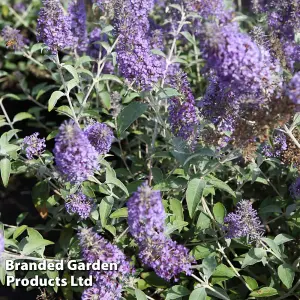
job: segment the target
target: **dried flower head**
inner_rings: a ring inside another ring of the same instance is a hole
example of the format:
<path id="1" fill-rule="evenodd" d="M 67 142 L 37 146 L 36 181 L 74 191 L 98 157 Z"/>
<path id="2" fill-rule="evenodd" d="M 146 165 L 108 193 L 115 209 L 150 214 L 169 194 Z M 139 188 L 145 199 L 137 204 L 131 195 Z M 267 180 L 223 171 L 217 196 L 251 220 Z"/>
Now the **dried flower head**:
<path id="1" fill-rule="evenodd" d="M 27 159 L 32 159 L 35 157 L 33 156 L 38 156 L 42 154 L 44 151 L 46 147 L 45 140 L 45 138 L 40 139 L 39 137 L 38 139 L 39 133 L 37 132 L 33 134 L 25 137 L 22 143 L 22 150 L 25 151 Z"/>
<path id="2" fill-rule="evenodd" d="M 265 231 L 257 214 L 256 210 L 252 208 L 252 203 L 247 200 L 242 200 L 237 204 L 237 208 L 235 213 L 231 213 L 227 215 L 224 219 L 224 230 L 227 232 L 226 235 L 227 238 L 234 238 L 249 237 L 249 241 L 255 241 L 259 239 L 263 235 Z"/>

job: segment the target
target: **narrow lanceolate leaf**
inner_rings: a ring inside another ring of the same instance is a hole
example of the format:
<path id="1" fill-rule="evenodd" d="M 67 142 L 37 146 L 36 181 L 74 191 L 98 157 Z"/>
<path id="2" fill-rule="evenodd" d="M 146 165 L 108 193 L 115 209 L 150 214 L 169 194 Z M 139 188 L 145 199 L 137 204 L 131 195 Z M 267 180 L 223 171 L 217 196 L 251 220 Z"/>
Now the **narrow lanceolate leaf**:
<path id="1" fill-rule="evenodd" d="M 215 218 L 218 223 L 223 224 L 226 213 L 226 210 L 224 206 L 221 202 L 219 202 L 215 204 L 213 208 L 213 213 Z"/>
<path id="2" fill-rule="evenodd" d="M 207 295 L 207 294 L 204 287 L 200 287 L 202 288 L 198 288 L 194 290 L 191 294 L 189 298 L 189 300 L 205 300 Z"/>
<path id="3" fill-rule="evenodd" d="M 222 190 L 223 190 L 227 192 L 233 196 L 236 197 L 235 193 L 230 187 L 230 186 L 221 180 L 211 175 L 210 175 L 208 179 L 208 182 L 216 188 Z"/>
<path id="4" fill-rule="evenodd" d="M 186 195 L 187 204 L 190 217 L 193 218 L 195 212 L 201 200 L 203 193 L 204 187 L 205 189 L 205 184 L 206 184 L 204 180 L 196 178 L 194 178 L 189 182 L 187 190 Z"/>
<path id="5" fill-rule="evenodd" d="M 48 102 L 48 111 L 51 111 L 55 106 L 58 100 L 63 96 L 64 96 L 64 93 L 60 91 L 56 91 L 54 92 L 53 92 Z"/>
<path id="6" fill-rule="evenodd" d="M 253 291 L 250 295 L 250 296 L 258 298 L 269 297 L 273 296 L 278 294 L 277 290 L 271 287 L 264 287 L 256 291 Z"/>
<path id="7" fill-rule="evenodd" d="M 135 289 L 135 295 L 137 300 L 147 300 L 147 298 L 144 292 L 138 289 Z"/>
<path id="8" fill-rule="evenodd" d="M 24 120 L 25 119 L 33 119 L 34 117 L 29 113 L 25 112 L 21 112 L 14 116 L 13 123 Z"/>
<path id="9" fill-rule="evenodd" d="M 278 267 L 278 275 L 283 284 L 289 289 L 292 287 L 295 275 L 295 272 L 291 266 L 287 264 L 283 264 Z"/>
<path id="10" fill-rule="evenodd" d="M 147 110 L 148 106 L 147 104 L 136 102 L 132 102 L 122 110 L 117 119 L 118 129 L 118 134 L 120 135 L 136 120 Z"/>
<path id="11" fill-rule="evenodd" d="M 4 158 L 0 161 L 1 175 L 1 176 L 4 187 L 7 187 L 11 171 L 11 163 L 9 159 L 8 158 Z"/>

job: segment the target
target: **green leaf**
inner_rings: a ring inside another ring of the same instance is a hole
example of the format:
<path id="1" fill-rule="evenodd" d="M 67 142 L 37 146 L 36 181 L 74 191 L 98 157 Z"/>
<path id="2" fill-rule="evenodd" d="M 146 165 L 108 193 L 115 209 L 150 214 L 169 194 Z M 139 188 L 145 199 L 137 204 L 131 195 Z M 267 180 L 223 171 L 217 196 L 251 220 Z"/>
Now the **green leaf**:
<path id="1" fill-rule="evenodd" d="M 216 203 L 213 207 L 213 213 L 216 220 L 219 224 L 223 224 L 226 213 L 226 210 L 224 206 L 221 202 Z"/>
<path id="2" fill-rule="evenodd" d="M 279 266 L 277 272 L 278 270 L 278 275 L 283 284 L 289 289 L 292 287 L 295 275 L 295 272 L 290 265 L 286 264 L 283 264 Z"/>
<path id="3" fill-rule="evenodd" d="M 99 98 L 100 96 L 101 101 L 106 109 L 110 109 L 111 107 L 111 99 L 110 95 L 107 91 L 103 91 L 99 93 Z"/>
<path id="4" fill-rule="evenodd" d="M 279 247 L 274 241 L 275 240 L 272 240 L 268 238 L 262 238 L 263 241 L 268 244 L 268 245 L 275 254 L 279 257 L 283 256 L 282 255 L 281 251 Z"/>
<path id="5" fill-rule="evenodd" d="M 79 78 L 78 74 L 76 70 L 73 66 L 69 65 L 63 65 L 63 68 L 67 70 L 73 77 L 76 81 L 78 84 L 79 82 Z"/>
<path id="6" fill-rule="evenodd" d="M 246 254 L 245 258 L 241 267 L 244 268 L 250 265 L 253 265 L 261 261 L 263 257 L 264 257 L 267 255 L 266 250 L 265 250 L 261 248 L 252 248 L 254 249 L 250 249 L 248 253 Z"/>
<path id="7" fill-rule="evenodd" d="M 243 274 L 243 277 L 245 281 L 249 286 L 252 290 L 256 290 L 258 288 L 258 284 L 256 280 L 253 278 L 248 276 L 244 276 Z"/>
<path id="8" fill-rule="evenodd" d="M 101 224 L 104 228 L 107 223 L 107 219 L 111 212 L 114 202 L 114 201 L 113 197 L 109 196 L 107 196 L 103 198 L 100 204 L 100 216 Z"/>
<path id="9" fill-rule="evenodd" d="M 121 208 L 113 212 L 110 216 L 110 218 L 117 218 L 124 217 L 128 217 L 128 211 L 127 207 L 122 207 L 124 208 Z"/>
<path id="10" fill-rule="evenodd" d="M 29 226 L 25 225 L 21 225 L 23 226 L 18 227 L 15 231 L 13 235 L 13 239 L 17 239 L 27 228 Z"/>
<path id="11" fill-rule="evenodd" d="M 195 40 L 191 34 L 187 31 L 184 31 L 180 33 L 192 44 L 195 44 Z"/>
<path id="12" fill-rule="evenodd" d="M 206 184 L 204 180 L 196 178 L 193 178 L 188 184 L 186 195 L 188 210 L 190 217 L 193 218 L 195 212 L 201 200 L 203 193 L 204 187 L 205 189 L 205 184 Z"/>
<path id="13" fill-rule="evenodd" d="M 183 221 L 175 220 L 172 225 L 170 224 L 168 224 L 166 229 L 165 233 L 168 235 L 172 233 L 177 230 L 180 230 L 189 224 L 188 222 Z"/>
<path id="14" fill-rule="evenodd" d="M 177 96 L 181 96 L 181 95 L 176 89 L 172 88 L 164 88 L 159 94 L 158 96 L 162 99 L 167 98 L 169 98 Z"/>
<path id="15" fill-rule="evenodd" d="M 198 228 L 201 230 L 204 230 L 210 227 L 211 221 L 211 220 L 205 213 L 201 212 L 198 219 L 196 226 Z"/>
<path id="16" fill-rule="evenodd" d="M 122 110 L 117 119 L 118 128 L 118 132 L 119 136 L 136 120 L 148 109 L 148 105 L 143 103 L 137 102 L 132 102 Z"/>
<path id="17" fill-rule="evenodd" d="M 144 292 L 138 289 L 135 289 L 135 295 L 137 300 L 147 300 L 147 298 Z"/>
<path id="18" fill-rule="evenodd" d="M 202 265 L 204 276 L 207 278 L 205 279 L 209 279 L 216 269 L 217 265 L 217 264 L 216 260 L 214 256 L 210 256 L 203 259 Z"/>
<path id="19" fill-rule="evenodd" d="M 218 189 L 223 190 L 227 192 L 233 196 L 234 197 L 236 197 L 235 193 L 226 183 L 219 179 L 211 175 L 208 178 L 208 182 Z"/>
<path id="20" fill-rule="evenodd" d="M 99 78 L 99 82 L 102 81 L 108 80 L 117 82 L 121 84 L 123 84 L 122 80 L 118 79 L 120 78 L 114 75 L 109 74 L 105 74 L 103 75 Z"/>
<path id="21" fill-rule="evenodd" d="M 73 117 L 72 111 L 69 106 L 64 105 L 59 107 L 56 110 L 57 112 L 62 114 L 65 115 L 66 115 L 71 118 Z"/>
<path id="22" fill-rule="evenodd" d="M 34 119 L 34 117 L 29 113 L 25 112 L 21 112 L 14 116 L 13 123 L 24 120 L 25 119 Z"/>
<path id="23" fill-rule="evenodd" d="M 189 297 L 189 300 L 206 300 L 207 294 L 204 287 L 200 287 L 202 288 L 198 288 L 194 290 L 193 290 Z"/>
<path id="24" fill-rule="evenodd" d="M 204 245 L 198 245 L 193 248 L 191 252 L 191 255 L 197 260 L 202 259 L 208 256 L 213 250 L 209 247 L 211 246 L 207 245 L 203 244 Z"/>
<path id="25" fill-rule="evenodd" d="M 226 291 L 217 286 L 214 286 L 213 289 L 215 290 L 208 290 L 208 294 L 211 295 L 212 295 L 218 299 L 229 300 L 230 300 L 230 298 L 226 292 Z"/>
<path id="26" fill-rule="evenodd" d="M 186 288 L 184 286 L 176 285 L 172 287 L 171 287 L 168 291 L 167 295 L 166 300 L 177 299 L 181 299 L 181 297 L 186 296 L 190 294 L 190 291 Z"/>
<path id="27" fill-rule="evenodd" d="M 183 221 L 184 219 L 183 209 L 181 201 L 177 200 L 179 199 L 171 198 L 169 202 L 170 202 L 170 207 L 172 211 L 175 216 L 175 219 L 179 221 Z"/>
<path id="28" fill-rule="evenodd" d="M 219 264 L 216 269 L 213 273 L 212 275 L 212 279 L 211 281 L 213 285 L 216 283 L 220 282 L 225 281 L 236 276 L 235 272 L 230 268 L 223 264 Z"/>
<path id="29" fill-rule="evenodd" d="M 11 170 L 11 163 L 9 159 L 8 158 L 4 158 L 0 161 L 1 175 L 1 176 L 4 187 L 7 187 L 9 181 Z"/>
<path id="30" fill-rule="evenodd" d="M 59 91 L 54 91 L 56 92 L 53 92 L 48 102 L 48 111 L 51 111 L 55 106 L 57 102 L 61 97 L 65 95 L 63 92 Z"/>
<path id="31" fill-rule="evenodd" d="M 126 194 L 128 197 L 129 195 L 128 191 L 125 185 L 117 178 L 116 179 L 116 174 L 114 170 L 109 166 L 107 166 L 106 171 L 106 182 L 107 184 L 111 184 L 116 186 L 123 190 Z"/>
<path id="32" fill-rule="evenodd" d="M 292 240 L 294 240 L 294 238 L 286 234 L 280 234 L 276 236 L 274 240 L 274 242 L 278 245 L 279 245 L 283 244 Z"/>
<path id="33" fill-rule="evenodd" d="M 51 241 L 42 239 L 30 239 L 26 245 L 24 247 L 22 253 L 24 255 L 28 255 L 39 249 L 44 247 L 48 245 L 55 244 Z"/>
<path id="34" fill-rule="evenodd" d="M 258 298 L 269 297 L 273 296 L 278 294 L 277 290 L 271 287 L 264 287 L 256 291 L 253 291 L 250 295 L 250 296 Z"/>

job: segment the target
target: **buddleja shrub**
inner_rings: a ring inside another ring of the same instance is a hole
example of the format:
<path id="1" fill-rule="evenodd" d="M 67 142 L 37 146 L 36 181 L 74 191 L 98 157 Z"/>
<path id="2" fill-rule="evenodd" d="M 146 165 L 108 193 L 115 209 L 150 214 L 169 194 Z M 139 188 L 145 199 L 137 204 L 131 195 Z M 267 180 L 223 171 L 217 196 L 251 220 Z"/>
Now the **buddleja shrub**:
<path id="1" fill-rule="evenodd" d="M 14 176 L 37 178 L 32 191 L 32 201 L 41 218 L 35 228 L 25 225 L 28 213 L 25 208 L 14 224 L 1 224 L 0 250 L 2 254 L 1 283 L 6 284 L 5 260 L 28 261 L 80 260 L 91 263 L 98 261 L 118 264 L 118 271 L 103 271 L 75 272 L 75 276 L 92 275 L 93 287 L 49 286 L 42 292 L 41 299 L 61 297 L 68 299 L 186 299 L 194 300 L 215 299 L 298 299 L 300 295 L 299 201 L 300 195 L 300 179 L 296 179 L 300 164 L 299 124 L 300 84 L 299 61 L 300 9 L 298 0 L 267 1 L 257 0 L 250 3 L 215 0 L 125 0 L 63 1 L 55 0 L 2 2 L 0 26 L 2 30 L 0 84 L 1 127 L 5 130 L 0 139 L 1 175 L 4 187 L 14 188 Z M 16 272 L 15 277 L 71 278 L 72 272 L 66 269 L 62 271 Z M 21 109 L 13 116 L 7 106 Z M 3 208 L 2 215 L 9 213 Z"/>

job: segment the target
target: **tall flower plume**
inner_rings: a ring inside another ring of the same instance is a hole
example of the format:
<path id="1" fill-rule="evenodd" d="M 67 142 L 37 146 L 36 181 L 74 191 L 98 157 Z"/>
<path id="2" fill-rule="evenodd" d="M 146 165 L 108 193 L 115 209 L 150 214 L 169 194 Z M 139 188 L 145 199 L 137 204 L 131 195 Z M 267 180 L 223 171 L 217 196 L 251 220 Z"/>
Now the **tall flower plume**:
<path id="1" fill-rule="evenodd" d="M 148 15 L 154 5 L 153 0 L 140 1 L 142 0 L 135 1 L 125 0 L 120 5 L 116 12 L 116 25 L 119 36 L 119 41 L 117 45 L 117 61 L 121 74 L 130 81 L 134 81 L 136 85 L 140 86 L 145 89 L 149 88 L 163 76 L 163 68 L 162 63 L 159 57 L 151 53 L 151 38 L 149 34 L 149 26 Z"/>
<path id="2" fill-rule="evenodd" d="M 258 216 L 256 210 L 252 208 L 252 203 L 247 200 L 243 200 L 238 203 L 236 211 L 227 215 L 224 219 L 224 228 L 226 232 L 227 230 L 226 237 L 229 238 L 239 238 L 249 236 L 250 241 L 254 241 L 260 238 L 264 234 L 264 229 Z"/>
<path id="3" fill-rule="evenodd" d="M 0 258 L 5 248 L 4 240 L 4 236 L 2 231 L 0 231 Z"/>
<path id="4" fill-rule="evenodd" d="M 72 32 L 71 21 L 70 17 L 66 14 L 64 12 L 59 0 L 42 0 L 42 7 L 39 13 L 37 27 L 38 36 L 38 40 L 44 42 L 54 54 L 60 49 L 71 48 L 74 44 L 74 40 Z"/>
<path id="5" fill-rule="evenodd" d="M 86 22 L 86 18 L 87 20 L 85 5 L 84 0 L 72 0 L 69 5 L 68 11 L 70 19 L 71 19 L 71 29 L 73 36 L 74 47 L 76 48 L 79 53 L 85 52 L 87 50 L 88 44 L 88 36 Z"/>
<path id="6" fill-rule="evenodd" d="M 229 85 L 234 89 L 243 93 L 260 94 L 263 92 L 267 94 L 273 94 L 275 89 L 280 83 L 280 68 L 278 63 L 272 61 L 270 53 L 265 49 L 254 42 L 250 36 L 239 31 L 236 23 L 232 23 L 222 26 L 218 26 L 215 24 L 208 25 L 202 45 L 203 53 L 206 59 L 208 67 L 213 70 L 218 78 Z"/>
<path id="7" fill-rule="evenodd" d="M 154 269 L 157 275 L 158 275 L 166 280 L 171 280 L 174 276 L 176 281 L 178 276 L 182 271 L 187 274 L 191 274 L 191 264 L 194 263 L 194 259 L 188 254 L 188 249 L 174 241 L 165 235 L 165 228 L 164 224 L 165 214 L 161 199 L 160 192 L 152 190 L 145 182 L 132 197 L 128 200 L 128 217 L 129 231 L 135 239 L 139 246 L 139 257 L 144 264 Z"/>
<path id="8" fill-rule="evenodd" d="M 169 111 L 169 122 L 171 126 L 171 129 L 174 135 L 181 138 L 187 141 L 192 147 L 195 143 L 197 128 L 199 124 L 197 113 L 197 109 L 195 104 L 195 100 L 188 82 L 186 74 L 182 72 L 178 72 L 171 81 L 171 86 L 178 90 L 178 91 L 183 96 L 174 97 L 170 99 L 169 104 L 168 113 Z"/>
<path id="9" fill-rule="evenodd" d="M 83 294 L 82 298 L 83 300 L 102 299 L 121 299 L 122 286 L 127 283 L 130 275 L 132 274 L 133 270 L 129 262 L 123 252 L 119 248 L 92 231 L 92 229 L 82 229 L 79 234 L 79 239 L 83 257 L 88 263 L 93 263 L 99 260 L 102 262 L 111 263 L 116 263 L 118 266 L 117 270 L 101 271 L 90 271 L 90 275 L 94 276 L 95 282 L 94 286 L 86 290 Z M 92 298 L 93 295 L 98 296 L 98 298 Z"/>
<path id="10" fill-rule="evenodd" d="M 97 161 L 98 154 L 95 148 L 92 146 L 82 130 L 77 126 L 73 120 L 69 120 L 71 121 L 66 121 L 60 126 L 58 134 L 55 139 L 55 147 L 53 151 L 54 153 L 57 169 L 65 176 L 67 180 L 73 183 L 80 183 L 88 178 L 88 176 L 92 176 L 94 173 L 94 171 L 98 169 L 98 159 Z"/>

